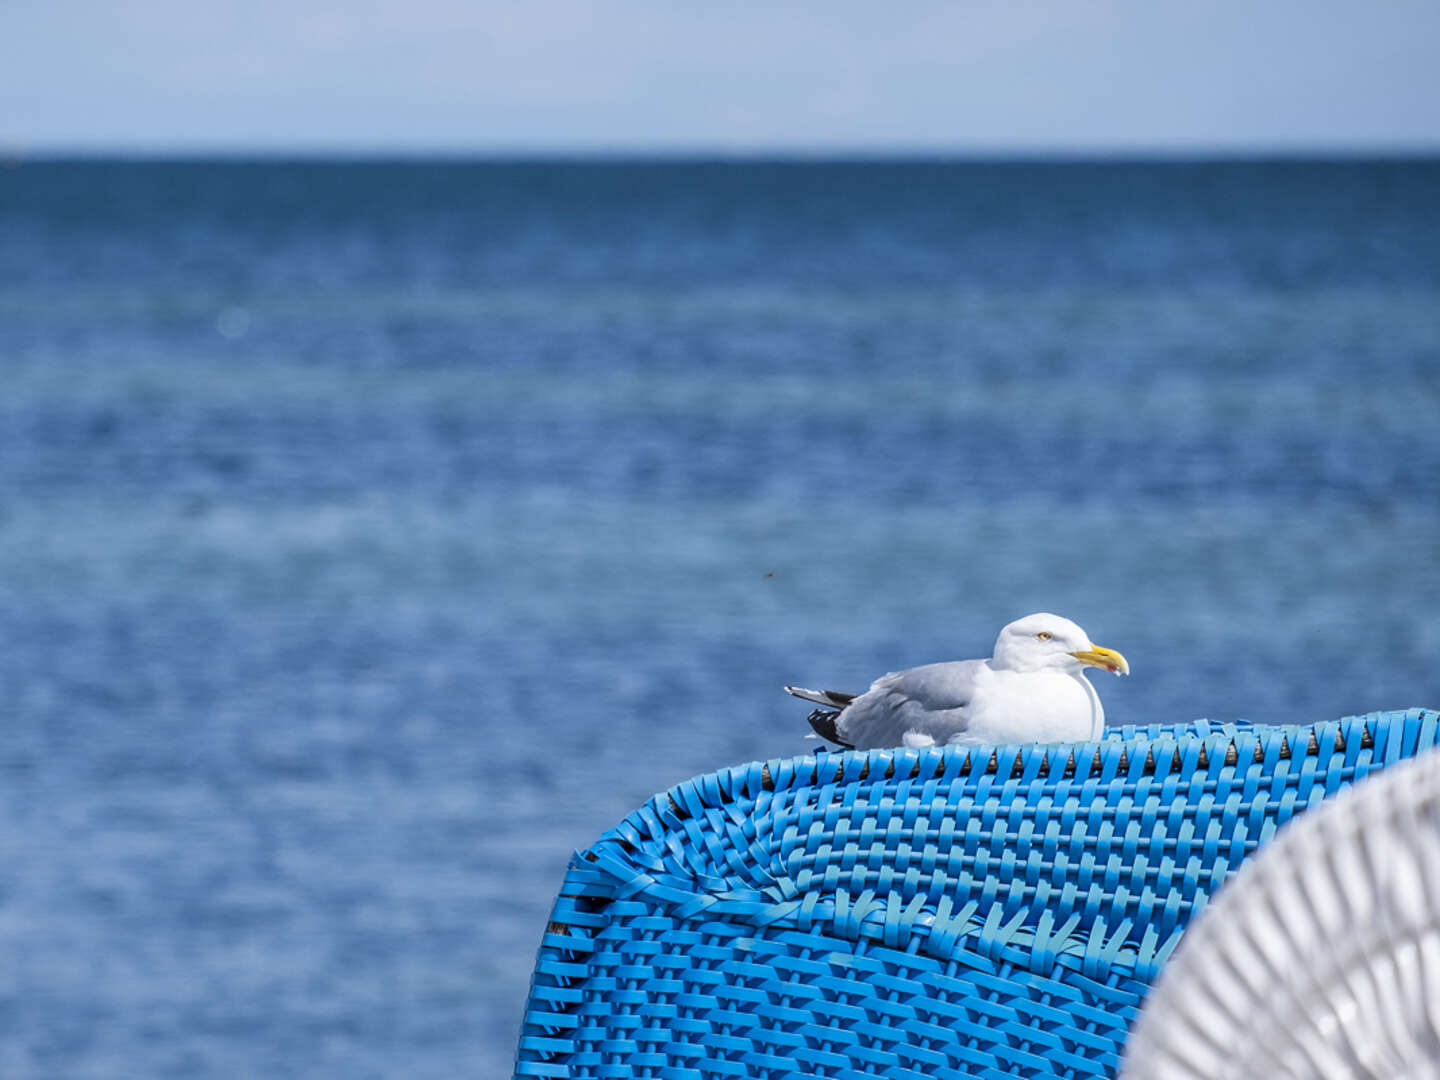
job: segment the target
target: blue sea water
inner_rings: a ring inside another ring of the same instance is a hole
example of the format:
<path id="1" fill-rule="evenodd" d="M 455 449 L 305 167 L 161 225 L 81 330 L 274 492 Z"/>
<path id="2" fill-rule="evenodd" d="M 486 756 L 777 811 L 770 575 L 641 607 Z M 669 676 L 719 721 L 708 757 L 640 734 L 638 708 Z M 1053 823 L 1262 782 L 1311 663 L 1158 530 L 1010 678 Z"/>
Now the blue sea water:
<path id="1" fill-rule="evenodd" d="M 0 1069 L 4 1077 L 489 1077 L 508 1071 L 533 955 L 568 855 L 653 792 L 703 770 L 806 751 L 804 706 L 779 692 L 785 681 L 853 689 L 891 668 L 987 653 L 1000 624 L 1035 609 L 1065 613 L 1132 661 L 1131 679 L 1096 678 L 1113 723 L 1213 718 L 1297 722 L 1440 701 L 1440 160 L 1224 162 L 26 162 L 0 171 Z"/>

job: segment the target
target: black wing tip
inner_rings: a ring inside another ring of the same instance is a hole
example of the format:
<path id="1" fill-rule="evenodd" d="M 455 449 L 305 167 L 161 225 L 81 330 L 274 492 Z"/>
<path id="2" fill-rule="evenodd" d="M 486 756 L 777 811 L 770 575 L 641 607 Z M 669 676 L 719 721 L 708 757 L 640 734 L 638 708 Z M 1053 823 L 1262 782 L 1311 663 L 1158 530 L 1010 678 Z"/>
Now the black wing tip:
<path id="1" fill-rule="evenodd" d="M 853 745 L 840 738 L 837 732 L 837 722 L 842 710 L 832 710 L 816 709 L 810 713 L 807 719 L 814 731 L 823 739 L 836 744 L 845 749 L 854 749 Z"/>

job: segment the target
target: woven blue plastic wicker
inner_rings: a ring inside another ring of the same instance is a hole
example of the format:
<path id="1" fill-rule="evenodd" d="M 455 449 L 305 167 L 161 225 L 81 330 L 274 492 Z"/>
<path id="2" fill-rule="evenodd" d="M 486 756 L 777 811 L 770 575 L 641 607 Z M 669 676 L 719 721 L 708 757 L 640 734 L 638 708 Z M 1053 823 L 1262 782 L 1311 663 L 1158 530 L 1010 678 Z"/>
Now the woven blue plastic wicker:
<path id="1" fill-rule="evenodd" d="M 1283 822 L 1360 776 L 1437 743 L 1440 713 L 1412 709 L 1302 727 L 1197 724 L 1115 729 L 1099 743 L 838 753 L 748 765 L 698 777 L 653 799 L 573 859 L 541 946 L 519 1044 L 516 1076 L 576 1078 L 759 1078 L 1108 1077 L 1116 1074 L 1126 1033 L 1151 983 L 1188 922 L 1230 872 Z"/>

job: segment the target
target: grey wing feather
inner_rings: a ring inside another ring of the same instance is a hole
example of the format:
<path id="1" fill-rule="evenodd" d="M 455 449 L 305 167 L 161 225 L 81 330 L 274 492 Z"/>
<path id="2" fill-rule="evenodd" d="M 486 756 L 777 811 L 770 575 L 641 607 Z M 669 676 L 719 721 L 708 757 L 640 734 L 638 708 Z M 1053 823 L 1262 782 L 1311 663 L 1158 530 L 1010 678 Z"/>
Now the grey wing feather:
<path id="1" fill-rule="evenodd" d="M 829 690 L 816 690 L 790 685 L 784 687 L 786 692 L 798 698 L 833 708 L 842 709 L 854 701 L 857 695 Z"/>
<path id="2" fill-rule="evenodd" d="M 970 718 L 970 705 L 986 662 L 980 659 L 928 665 L 888 674 L 875 681 L 869 690 L 848 706 L 838 719 L 837 730 L 844 739 L 859 748 L 904 746 L 907 736 L 941 744 L 963 735 Z"/>

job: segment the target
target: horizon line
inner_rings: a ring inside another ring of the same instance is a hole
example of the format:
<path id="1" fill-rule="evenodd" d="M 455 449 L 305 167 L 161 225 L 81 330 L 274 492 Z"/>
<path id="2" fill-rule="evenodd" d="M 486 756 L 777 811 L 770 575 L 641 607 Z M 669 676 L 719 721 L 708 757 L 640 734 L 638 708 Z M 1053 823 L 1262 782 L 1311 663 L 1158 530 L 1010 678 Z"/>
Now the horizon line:
<path id="1" fill-rule="evenodd" d="M 1042 145 L 1028 144 L 948 145 L 897 142 L 891 145 L 808 145 L 695 143 L 689 145 L 629 144 L 597 145 L 551 143 L 479 145 L 440 144 L 414 145 L 291 143 L 264 144 L 218 141 L 210 144 L 166 141 L 123 143 L 89 142 L 29 142 L 0 135 L 0 166 L 12 166 L 28 161 L 94 160 L 417 161 L 430 160 L 488 162 L 820 162 L 917 161 L 949 162 L 1248 161 L 1404 160 L 1440 158 L 1440 141 L 1353 143 L 1243 143 Z"/>

